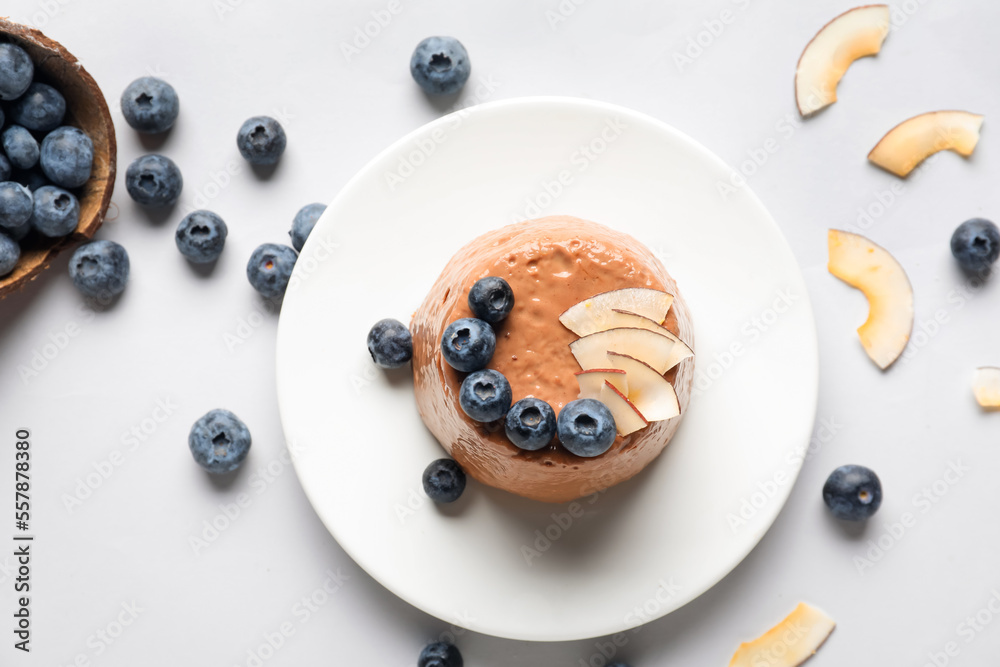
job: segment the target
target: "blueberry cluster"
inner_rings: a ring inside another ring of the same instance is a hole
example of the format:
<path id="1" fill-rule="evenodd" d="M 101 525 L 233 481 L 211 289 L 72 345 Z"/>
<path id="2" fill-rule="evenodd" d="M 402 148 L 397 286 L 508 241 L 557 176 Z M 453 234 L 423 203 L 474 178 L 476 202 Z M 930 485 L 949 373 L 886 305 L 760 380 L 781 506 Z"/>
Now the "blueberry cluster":
<path id="1" fill-rule="evenodd" d="M 90 179 L 94 157 L 93 142 L 86 132 L 76 127 L 63 124 L 67 109 L 65 97 L 53 87 L 35 79 L 35 67 L 28 53 L 15 43 L 0 43 L 0 148 L 0 278 L 12 272 L 20 259 L 22 246 L 30 233 L 54 239 L 73 233 L 79 223 L 80 207 L 76 192 Z"/>
<path id="2" fill-rule="evenodd" d="M 459 403 L 465 413 L 473 420 L 486 423 L 503 419 L 506 436 L 517 448 L 528 451 L 537 451 L 547 446 L 557 434 L 564 448 L 579 457 L 593 457 L 605 453 L 615 440 L 617 430 L 613 417 L 605 404 L 593 399 L 574 400 L 565 406 L 557 418 L 554 409 L 545 401 L 532 397 L 521 399 L 512 406 L 512 394 L 509 382 L 500 372 L 486 368 L 494 353 L 497 338 L 491 325 L 503 321 L 514 307 L 514 295 L 508 283 L 500 277 L 486 277 L 476 282 L 468 294 L 468 306 L 477 317 L 456 320 L 446 328 L 441 341 L 442 355 L 446 362 L 458 371 L 470 373 L 464 379 L 459 392 Z"/>

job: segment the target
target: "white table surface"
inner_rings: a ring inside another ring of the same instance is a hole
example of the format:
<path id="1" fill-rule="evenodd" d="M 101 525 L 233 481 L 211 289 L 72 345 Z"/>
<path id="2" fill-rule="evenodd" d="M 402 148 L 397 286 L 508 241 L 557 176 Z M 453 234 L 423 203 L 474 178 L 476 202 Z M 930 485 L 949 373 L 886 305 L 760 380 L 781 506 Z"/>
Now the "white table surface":
<path id="1" fill-rule="evenodd" d="M 14 19 L 33 23 L 74 52 L 102 86 L 112 106 L 130 80 L 151 72 L 173 83 L 181 96 L 181 119 L 165 141 L 145 143 L 116 116 L 119 143 L 116 215 L 98 234 L 126 245 L 132 260 L 132 279 L 122 299 L 107 312 L 89 313 L 66 275 L 66 256 L 23 292 L 0 302 L 0 498 L 12 499 L 14 430 L 25 425 L 33 432 L 33 652 L 28 657 L 12 649 L 13 557 L 0 555 L 0 665 L 209 665 L 414 664 L 420 646 L 450 629 L 385 591 L 346 556 L 314 515 L 286 459 L 274 388 L 275 314 L 266 312 L 244 277 L 245 260 L 259 242 L 284 242 L 293 213 L 304 203 L 330 200 L 357 169 L 398 137 L 443 113 L 411 82 L 407 64 L 414 44 L 429 34 L 455 34 L 470 50 L 474 77 L 457 104 L 533 95 L 572 95 L 619 103 L 668 121 L 737 166 L 769 146 L 772 151 L 748 180 L 784 230 L 803 268 L 816 313 L 821 353 L 821 385 L 815 446 L 784 510 L 758 548 L 726 579 L 694 603 L 627 636 L 619 656 L 634 665 L 725 665 L 739 642 L 759 635 L 803 600 L 822 606 L 840 625 L 811 665 L 923 664 L 950 647 L 948 664 L 981 665 L 1000 651 L 1000 621 L 987 606 L 1000 589 L 995 508 L 1000 501 L 998 416 L 979 412 L 968 385 L 975 366 L 1000 364 L 996 340 L 998 283 L 970 284 L 955 267 L 947 247 L 953 227 L 970 216 L 998 217 L 1000 143 L 990 124 L 1000 111 L 1000 64 L 993 46 L 1000 5 L 982 0 L 906 0 L 903 25 L 889 36 L 881 56 L 854 64 L 839 89 L 840 103 L 799 127 L 791 81 L 800 50 L 819 27 L 851 3 L 783 0 L 403 2 L 400 11 L 348 62 L 341 49 L 389 0 L 319 3 L 300 0 L 178 0 L 168 3 L 18 0 L 3 8 Z M 904 263 L 916 292 L 918 347 L 885 375 L 865 357 L 853 330 L 865 319 L 865 299 L 825 272 L 826 228 L 860 226 Z M 972 160 L 945 154 L 900 189 L 897 179 L 866 164 L 865 154 L 888 128 L 918 112 L 957 107 L 986 114 L 986 130 Z M 231 408 L 249 423 L 255 442 L 245 468 L 227 485 L 215 483 L 195 467 L 185 443 L 191 422 L 215 406 Z M 606 640 L 537 645 L 457 632 L 467 665 L 601 665 Z M 819 493 L 827 473 L 843 463 L 864 463 L 879 472 L 886 493 L 881 511 L 861 532 L 846 531 L 826 514 Z M 178 163 L 186 180 L 181 205 L 165 219 L 141 211 L 124 194 L 124 167 L 149 149 L 162 151 Z M 186 209 L 213 208 L 231 229 L 224 256 L 210 276 L 195 273 L 174 248 L 173 231 Z M 272 179 L 260 181 L 241 160 L 233 142 L 239 124 L 253 114 L 279 115 L 289 135 L 288 150 Z M 243 506 L 225 529 L 196 549 L 191 542 L 243 495 Z M 87 499 L 66 507 L 91 472 L 110 468 Z M 283 627 L 293 632 L 259 662 L 251 654 Z M 701 32 L 702 53 L 681 67 L 676 59 Z M 11 545 L 13 507 L 6 505 L 0 539 Z M 888 551 L 868 553 L 880 539 Z"/>

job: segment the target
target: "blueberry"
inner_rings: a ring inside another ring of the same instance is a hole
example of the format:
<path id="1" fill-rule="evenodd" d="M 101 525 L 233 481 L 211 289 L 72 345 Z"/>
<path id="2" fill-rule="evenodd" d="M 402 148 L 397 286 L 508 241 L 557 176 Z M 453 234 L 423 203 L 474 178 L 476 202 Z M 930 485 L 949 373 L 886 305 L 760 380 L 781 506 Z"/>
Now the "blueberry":
<path id="1" fill-rule="evenodd" d="M 465 84 L 470 75 L 471 66 L 466 49 L 456 38 L 444 36 L 433 36 L 425 39 L 418 44 L 412 55 L 410 65 L 411 75 L 424 91 L 431 94 L 449 94 L 458 92 Z"/>
<path id="2" fill-rule="evenodd" d="M 78 200 L 72 193 L 52 185 L 39 187 L 33 194 L 33 208 L 31 220 L 32 226 L 44 235 L 50 237 L 60 237 L 69 234 L 75 230 L 79 221 L 80 209 Z"/>
<path id="3" fill-rule="evenodd" d="M 62 126 L 47 134 L 41 143 L 40 158 L 40 166 L 45 175 L 56 185 L 66 188 L 74 188 L 84 185 L 90 177 L 93 160 L 93 144 L 89 136 L 80 129 L 69 126 Z"/>
<path id="4" fill-rule="evenodd" d="M 312 203 L 301 208 L 295 215 L 289 234 L 292 240 L 292 245 L 297 251 L 301 251 L 306 239 L 311 232 L 319 218 L 326 209 L 326 205 L 318 203 Z"/>
<path id="5" fill-rule="evenodd" d="M 0 277 L 5 276 L 11 272 L 15 267 L 20 257 L 20 248 L 17 242 L 5 233 L 0 232 Z"/>
<path id="6" fill-rule="evenodd" d="M 34 66 L 28 53 L 22 47 L 9 43 L 0 44 L 0 100 L 13 100 L 24 94 L 32 82 L 34 73 Z"/>
<path id="7" fill-rule="evenodd" d="M 0 183 L 11 179 L 13 167 L 4 153 L 0 153 Z"/>
<path id="8" fill-rule="evenodd" d="M 555 412 L 549 404 L 537 398 L 529 397 L 516 402 L 507 414 L 505 422 L 505 431 L 508 438 L 514 445 L 523 450 L 536 451 L 545 447 L 551 442 L 557 431 L 557 422 Z"/>
<path id="9" fill-rule="evenodd" d="M 226 473 L 236 470 L 246 458 L 251 446 L 251 435 L 245 423 L 229 410 L 215 409 L 208 412 L 194 423 L 189 434 L 189 447 L 196 462 L 209 473 L 218 474 Z"/>
<path id="10" fill-rule="evenodd" d="M 226 224 L 221 217 L 211 211 L 203 210 L 196 210 L 184 217 L 176 230 L 175 239 L 179 251 L 190 261 L 194 263 L 206 263 L 214 261 L 219 257 L 223 250 L 228 231 Z"/>
<path id="11" fill-rule="evenodd" d="M 609 409 L 601 402 L 595 399 L 586 398 L 573 401 L 564 406 L 558 416 L 557 429 L 559 439 L 565 449 L 580 457 L 596 457 L 606 452 L 614 442 L 617 434 L 615 421 Z"/>
<path id="12" fill-rule="evenodd" d="M 1000 255 L 1000 231 L 995 224 L 988 220 L 976 218 L 963 222 L 952 235 L 950 244 L 952 253 L 963 270 L 973 273 L 987 271 Z"/>
<path id="13" fill-rule="evenodd" d="M 101 299 L 109 299 L 123 291 L 129 277 L 130 265 L 128 254 L 122 246 L 112 241 L 100 240 L 82 244 L 72 255 L 69 265 L 69 274 L 76 288 L 86 296 Z"/>
<path id="14" fill-rule="evenodd" d="M 382 319 L 373 326 L 367 335 L 367 344 L 368 350 L 375 364 L 383 368 L 397 368 L 411 360 L 413 351 L 412 337 L 408 328 L 402 323 L 394 319 Z"/>
<path id="15" fill-rule="evenodd" d="M 261 245 L 252 253 L 247 266 L 247 276 L 250 283 L 262 296 L 269 298 L 275 298 L 283 296 L 287 288 L 290 277 L 298 255 L 292 248 L 282 245 L 266 243 Z"/>
<path id="16" fill-rule="evenodd" d="M 502 278 L 490 276 L 479 280 L 472 287 L 468 295 L 468 305 L 477 318 L 493 324 L 500 322 L 508 316 L 514 305 L 514 294 L 508 283 Z"/>
<path id="17" fill-rule="evenodd" d="M 442 336 L 441 345 L 443 358 L 451 366 L 460 372 L 470 372 L 485 368 L 491 359 L 495 350 L 496 342 L 495 334 L 490 325 L 481 320 L 470 318 L 462 318 L 448 325 Z"/>
<path id="18" fill-rule="evenodd" d="M 882 498 L 881 482 L 875 472 L 866 467 L 857 465 L 846 465 L 835 469 L 828 478 L 823 487 L 822 493 L 824 501 L 836 518 L 851 521 L 860 521 L 871 517 L 879 508 Z"/>
<path id="19" fill-rule="evenodd" d="M 131 198 L 139 204 L 150 207 L 165 207 L 173 205 L 179 199 L 183 186 L 183 179 L 180 171 L 174 162 L 167 157 L 157 154 L 150 154 L 139 157 L 130 164 L 126 172 L 126 188 Z"/>
<path id="20" fill-rule="evenodd" d="M 506 378 L 499 372 L 491 369 L 484 369 L 472 373 L 466 377 L 460 388 L 459 395 L 459 403 L 464 412 L 472 419 L 479 422 L 492 422 L 503 418 L 511 406 L 512 394 L 510 385 Z"/>
<path id="21" fill-rule="evenodd" d="M 279 122 L 273 118 L 266 116 L 255 116 L 245 121 L 237 134 L 237 146 L 242 156 L 250 163 L 256 165 L 273 165 L 278 161 L 285 149 L 287 141 L 285 133 Z"/>
<path id="22" fill-rule="evenodd" d="M 442 503 L 452 503 L 462 495 L 466 485 L 466 477 L 464 472 L 458 464 L 452 459 L 439 459 L 428 465 L 423 474 L 422 481 L 424 490 L 428 497 L 435 502 Z"/>
<path id="23" fill-rule="evenodd" d="M 0 182 L 0 228 L 7 230 L 19 228 L 29 222 L 33 211 L 33 198 L 31 192 L 24 186 L 11 181 Z"/>
<path id="24" fill-rule="evenodd" d="M 39 160 L 40 152 L 39 146 L 35 138 L 25 127 L 18 125 L 11 125 L 4 130 L 0 138 L 4 152 L 12 165 L 20 169 L 29 169 L 35 166 Z"/>
<path id="25" fill-rule="evenodd" d="M 418 660 L 417 667 L 463 667 L 463 659 L 457 647 L 452 644 L 440 641 L 429 644 L 422 650 Z"/>
<path id="26" fill-rule="evenodd" d="M 33 131 L 46 132 L 50 131 L 62 124 L 66 109 L 66 103 L 64 97 L 52 86 L 38 82 L 32 82 L 26 92 L 12 104 L 9 110 L 9 114 L 13 122 Z"/>
<path id="27" fill-rule="evenodd" d="M 127 123 L 134 129 L 140 132 L 153 134 L 166 132 L 174 125 L 179 113 L 179 98 L 173 87 L 168 83 L 156 77 L 146 76 L 135 80 L 123 91 L 120 101 L 122 113 Z"/>

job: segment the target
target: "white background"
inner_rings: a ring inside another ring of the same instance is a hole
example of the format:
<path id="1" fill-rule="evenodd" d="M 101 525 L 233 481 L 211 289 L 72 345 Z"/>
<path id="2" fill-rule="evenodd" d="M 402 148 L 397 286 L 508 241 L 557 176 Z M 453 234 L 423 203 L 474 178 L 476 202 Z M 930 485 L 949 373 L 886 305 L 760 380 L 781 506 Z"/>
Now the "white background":
<path id="1" fill-rule="evenodd" d="M 1000 652 L 1000 619 L 971 632 L 959 625 L 985 607 L 999 587 L 996 416 L 979 412 L 968 386 L 973 367 L 1000 363 L 996 342 L 997 284 L 971 284 L 955 267 L 947 247 L 952 228 L 971 216 L 998 217 L 998 141 L 991 128 L 1000 106 L 994 35 L 1000 6 L 980 0 L 909 0 L 880 57 L 855 63 L 839 88 L 840 103 L 797 128 L 791 79 L 800 50 L 823 23 L 852 5 L 837 1 L 754 0 L 587 2 L 528 1 L 408 3 L 349 61 L 340 48 L 389 3 L 234 0 L 124 3 L 45 0 L 8 3 L 10 18 L 34 23 L 77 55 L 103 88 L 112 107 L 129 81 L 150 72 L 168 80 L 181 94 L 181 118 L 165 141 L 142 140 L 117 117 L 120 173 L 111 216 L 98 235 L 122 243 L 130 252 L 133 276 L 122 300 L 104 312 L 90 313 L 67 279 L 65 255 L 23 292 L 0 302 L 0 438 L 4 443 L 0 498 L 12 499 L 13 431 L 24 425 L 33 431 L 33 655 L 12 650 L 12 558 L 0 555 L 2 664 L 257 664 L 248 656 L 285 622 L 295 631 L 264 664 L 414 664 L 421 645 L 449 628 L 398 600 L 365 575 L 324 531 L 286 463 L 274 389 L 275 319 L 245 281 L 244 262 L 259 242 L 283 242 L 293 214 L 304 203 L 330 200 L 357 169 L 396 138 L 445 112 L 452 102 L 430 103 L 408 76 L 412 46 L 431 33 L 457 35 L 470 51 L 474 76 L 458 103 L 548 94 L 588 97 L 631 107 L 674 124 L 738 168 L 755 153 L 762 165 L 748 164 L 749 182 L 782 227 L 802 265 L 816 313 L 822 355 L 816 447 L 779 519 L 757 549 L 723 582 L 688 606 L 630 635 L 619 655 L 634 665 L 722 665 L 740 642 L 762 633 L 804 599 L 826 609 L 840 626 L 812 664 L 923 664 L 953 641 L 959 653 L 948 664 L 980 665 Z M 883 375 L 866 358 L 853 331 L 865 318 L 864 298 L 825 272 L 826 228 L 854 226 L 888 248 L 905 265 L 915 289 L 918 323 L 910 356 Z M 944 154 L 905 184 L 867 164 L 864 156 L 887 129 L 916 113 L 946 107 L 986 114 L 984 136 L 972 160 Z M 192 462 L 185 440 L 192 421 L 213 407 L 227 407 L 246 419 L 254 435 L 253 451 L 241 473 L 223 483 L 208 478 Z M 882 510 L 860 533 L 829 519 L 820 500 L 821 483 L 834 466 L 863 463 L 879 471 L 886 494 Z M 534 645 L 465 633 L 457 638 L 469 665 L 602 665 L 595 641 Z M 122 180 L 129 161 L 153 149 L 175 159 L 186 177 L 182 203 L 169 216 L 150 215 L 128 201 Z M 186 210 L 212 208 L 226 219 L 230 232 L 225 254 L 209 276 L 194 271 L 174 249 L 173 230 Z M 279 115 L 289 135 L 288 151 L 271 179 L 258 179 L 240 159 L 233 139 L 242 120 L 256 114 Z M 226 529 L 197 552 L 190 541 L 243 493 L 250 500 Z M 68 509 L 65 500 L 117 451 L 119 463 L 81 503 Z M 341 589 L 306 615 L 300 602 L 322 587 L 330 571 L 346 578 Z M 109 646 L 97 637 L 132 603 L 139 615 Z M 677 59 L 699 36 L 704 46 L 685 64 Z M 953 485 L 940 480 L 956 463 L 967 469 Z M 490 81 L 493 92 L 475 100 L 479 80 Z M 912 527 L 891 530 L 909 512 Z M 712 23 L 727 9 L 729 25 Z"/>

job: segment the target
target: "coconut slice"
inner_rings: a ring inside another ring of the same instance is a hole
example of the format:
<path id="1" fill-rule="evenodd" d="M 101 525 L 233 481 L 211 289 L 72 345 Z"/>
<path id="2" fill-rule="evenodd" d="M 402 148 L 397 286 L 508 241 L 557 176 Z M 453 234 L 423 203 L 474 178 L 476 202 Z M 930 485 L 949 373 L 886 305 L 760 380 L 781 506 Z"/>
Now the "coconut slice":
<path id="1" fill-rule="evenodd" d="M 923 114 L 907 120 L 890 130 L 867 156 L 870 161 L 880 167 L 902 178 L 908 176 L 920 163 L 933 154 L 943 150 L 951 150 L 967 158 L 972 154 L 978 143 L 984 116 L 964 111 L 938 111 Z"/>
<path id="2" fill-rule="evenodd" d="M 729 667 L 798 667 L 819 649 L 835 628 L 835 622 L 822 611 L 805 603 L 801 603 L 783 621 L 760 637 L 752 641 L 741 644 L 729 663 Z"/>
<path id="3" fill-rule="evenodd" d="M 1000 409 L 1000 368 L 992 367 L 982 367 L 975 370 L 973 381 L 973 391 L 976 399 L 980 406 L 989 409 Z"/>
<path id="4" fill-rule="evenodd" d="M 837 99 L 837 86 L 849 67 L 859 58 L 878 54 L 889 31 L 890 23 L 890 10 L 886 4 L 856 7 L 838 16 L 823 27 L 805 48 L 798 62 L 795 79 L 795 90 L 797 105 L 801 116 L 806 117 L 834 103 Z"/>
<path id="5" fill-rule="evenodd" d="M 614 417 L 618 433 L 623 437 L 648 426 L 648 421 L 632 402 L 610 382 L 605 382 L 600 399 L 608 408 Z"/>
<path id="6" fill-rule="evenodd" d="M 631 328 L 618 328 L 593 333 L 578 339 L 570 344 L 571 351 L 583 370 L 606 368 L 608 364 L 607 353 L 611 351 L 629 355 L 644 362 L 662 374 L 671 368 L 674 357 L 673 351 L 677 343 L 669 338 L 645 329 Z"/>
<path id="7" fill-rule="evenodd" d="M 615 309 L 625 310 L 641 315 L 655 321 L 656 324 L 662 324 L 674 299 L 673 295 L 661 291 L 645 288 L 627 288 L 598 294 L 578 303 L 567 310 L 559 317 L 560 322 L 579 337 L 615 327 L 606 323 L 609 318 L 613 318 Z"/>
<path id="8" fill-rule="evenodd" d="M 866 238 L 856 234 L 832 229 L 828 231 L 829 267 L 830 273 L 864 293 L 869 303 L 868 320 L 857 330 L 863 346 L 869 356 L 880 368 L 885 369 L 899 357 L 907 346 L 912 329 L 914 317 L 913 292 L 907 276 L 901 265 L 883 248 Z"/>
<path id="9" fill-rule="evenodd" d="M 628 395 L 628 385 L 625 371 L 617 368 L 606 368 L 602 369 L 594 369 L 577 372 L 575 376 L 580 387 L 579 399 L 590 398 L 600 400 L 603 387 L 605 382 L 609 382 L 624 394 Z"/>
<path id="10" fill-rule="evenodd" d="M 662 374 L 643 362 L 630 356 L 614 352 L 608 352 L 608 359 L 611 366 L 623 370 L 629 380 L 627 390 L 622 390 L 648 422 L 653 422 L 670 419 L 680 414 L 679 402 L 673 387 Z"/>

